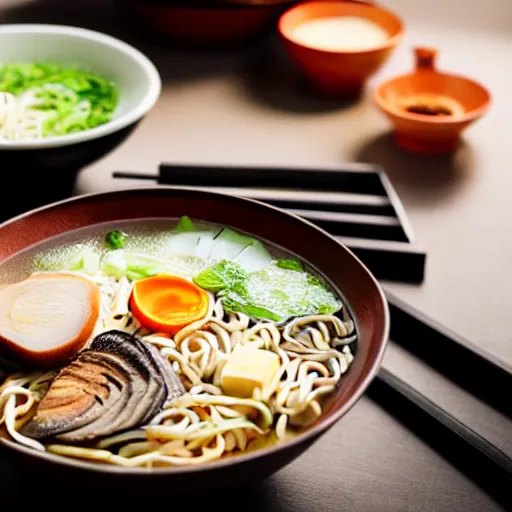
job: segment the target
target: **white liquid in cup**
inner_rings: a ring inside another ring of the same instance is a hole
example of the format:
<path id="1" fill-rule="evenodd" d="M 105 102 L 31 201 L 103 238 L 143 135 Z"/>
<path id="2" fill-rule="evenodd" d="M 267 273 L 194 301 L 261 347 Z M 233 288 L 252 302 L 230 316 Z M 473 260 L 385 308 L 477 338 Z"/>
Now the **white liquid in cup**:
<path id="1" fill-rule="evenodd" d="M 333 51 L 356 51 L 372 49 L 381 45 L 389 39 L 390 35 L 386 30 L 376 23 L 363 17 L 351 16 L 334 16 L 330 17 L 312 19 L 301 23 L 292 31 L 292 39 L 298 43 L 312 48 Z"/>

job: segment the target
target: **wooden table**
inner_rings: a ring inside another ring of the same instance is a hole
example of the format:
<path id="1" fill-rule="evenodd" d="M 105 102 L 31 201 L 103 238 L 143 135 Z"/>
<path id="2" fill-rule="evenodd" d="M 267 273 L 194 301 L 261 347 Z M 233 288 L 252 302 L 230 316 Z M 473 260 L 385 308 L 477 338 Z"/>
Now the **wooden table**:
<path id="1" fill-rule="evenodd" d="M 42 1 L 0 0 L 0 22 L 46 22 L 72 24 L 102 30 L 132 42 L 154 60 L 162 74 L 164 89 L 159 103 L 125 144 L 81 173 L 75 192 L 86 193 L 148 184 L 111 179 L 112 170 L 155 172 L 159 162 L 309 165 L 334 165 L 356 160 L 380 163 L 385 167 L 405 206 L 421 246 L 428 252 L 426 279 L 422 286 L 384 283 L 386 289 L 454 330 L 507 364 L 512 365 L 512 223 L 511 191 L 512 183 L 508 151 L 512 106 L 510 65 L 512 53 L 512 5 L 509 0 L 480 2 L 433 0 L 427 3 L 407 0 L 385 0 L 384 4 L 403 16 L 408 35 L 386 66 L 371 80 L 366 97 L 354 104 L 343 105 L 310 96 L 299 87 L 297 74 L 272 38 L 249 49 L 222 53 L 179 51 L 147 38 L 122 22 L 109 1 Z M 346 417 L 306 455 L 268 481 L 237 497 L 248 510 L 339 511 L 489 511 L 503 510 L 493 496 L 492 482 L 473 472 L 472 461 L 461 461 L 448 439 L 427 437 L 420 418 L 396 412 L 392 399 L 375 386 Z M 431 158 L 416 157 L 396 149 L 389 136 L 389 126 L 369 100 L 370 89 L 382 79 L 409 71 L 413 65 L 412 46 L 425 44 L 439 49 L 438 67 L 481 80 L 493 93 L 493 106 L 485 118 L 466 131 L 462 147 L 454 155 Z M 391 343 L 384 365 L 463 419 L 470 419 L 482 432 L 504 447 L 511 448 L 510 422 L 411 355 Z"/>

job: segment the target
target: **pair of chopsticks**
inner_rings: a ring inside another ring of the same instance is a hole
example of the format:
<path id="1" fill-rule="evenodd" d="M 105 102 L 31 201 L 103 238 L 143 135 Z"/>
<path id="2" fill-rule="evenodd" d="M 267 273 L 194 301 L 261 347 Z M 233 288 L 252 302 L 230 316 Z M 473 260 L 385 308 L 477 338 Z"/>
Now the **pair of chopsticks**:
<path id="1" fill-rule="evenodd" d="M 413 244 L 414 234 L 398 196 L 381 168 L 372 164 L 349 163 L 340 168 L 323 169 L 276 167 L 195 165 L 185 164 L 161 164 L 157 174 L 114 172 L 112 178 L 147 180 L 163 185 L 180 186 L 186 188 L 201 189 L 239 196 L 264 202 L 299 216 L 324 229 L 350 248 L 372 271 L 380 279 L 396 280 L 411 283 L 423 282 L 426 254 Z"/>
<path id="2" fill-rule="evenodd" d="M 341 234 L 369 238 L 380 238 L 406 242 L 407 238 L 389 200 L 380 187 L 374 172 L 341 173 L 335 170 L 321 170 L 312 172 L 308 169 L 300 170 L 280 168 L 267 168 L 203 166 L 195 166 L 167 165 L 160 165 L 158 176 L 117 172 L 113 174 L 114 178 L 156 179 L 157 183 L 207 188 L 229 193 L 236 189 L 237 195 L 258 200 L 283 208 L 316 224 L 333 234 Z"/>

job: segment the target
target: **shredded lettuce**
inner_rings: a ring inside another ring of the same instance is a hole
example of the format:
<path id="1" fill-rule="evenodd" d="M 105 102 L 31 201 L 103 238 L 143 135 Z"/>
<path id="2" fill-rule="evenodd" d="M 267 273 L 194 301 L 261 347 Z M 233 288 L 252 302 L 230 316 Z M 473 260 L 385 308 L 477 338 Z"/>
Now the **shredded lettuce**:
<path id="1" fill-rule="evenodd" d="M 91 129 L 110 121 L 118 103 L 118 89 L 112 82 L 86 70 L 49 63 L 20 63 L 14 62 L 0 65 L 0 92 L 10 93 L 17 97 L 23 95 L 28 100 L 28 94 L 31 99 L 31 107 L 45 114 L 41 130 L 43 138 L 62 135 Z"/>

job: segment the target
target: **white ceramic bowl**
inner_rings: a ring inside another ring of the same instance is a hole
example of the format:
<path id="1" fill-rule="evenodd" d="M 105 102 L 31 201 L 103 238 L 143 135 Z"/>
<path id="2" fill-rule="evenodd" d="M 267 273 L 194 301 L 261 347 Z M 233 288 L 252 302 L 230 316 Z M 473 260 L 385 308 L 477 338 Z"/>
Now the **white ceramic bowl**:
<path id="1" fill-rule="evenodd" d="M 119 131 L 137 122 L 148 113 L 158 100 L 161 90 L 161 79 L 156 67 L 143 53 L 126 43 L 108 35 L 78 27 L 40 24 L 0 25 L 0 63 L 5 62 L 54 62 L 59 64 L 80 67 L 111 80 L 117 85 L 119 92 L 119 104 L 112 120 L 98 127 L 82 132 L 35 141 L 29 141 L 0 143 L 0 150 L 40 149 L 67 146 L 97 139 Z"/>
<path id="2" fill-rule="evenodd" d="M 5 219 L 42 205 L 68 197 L 73 194 L 77 175 L 80 170 L 103 157 L 125 141 L 138 124 L 157 102 L 161 91 L 161 81 L 159 73 L 151 61 L 137 49 L 122 41 L 108 35 L 77 27 L 39 24 L 0 25 L 0 65 L 4 62 L 54 62 L 62 65 L 82 68 L 111 80 L 116 84 L 119 92 L 119 102 L 112 119 L 104 124 L 86 131 L 34 141 L 0 142 L 0 165 L 2 172 L 0 176 L 2 188 L 13 192 L 16 198 L 12 205 L 0 204 L 0 218 Z"/>

